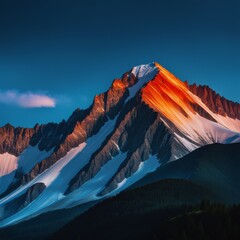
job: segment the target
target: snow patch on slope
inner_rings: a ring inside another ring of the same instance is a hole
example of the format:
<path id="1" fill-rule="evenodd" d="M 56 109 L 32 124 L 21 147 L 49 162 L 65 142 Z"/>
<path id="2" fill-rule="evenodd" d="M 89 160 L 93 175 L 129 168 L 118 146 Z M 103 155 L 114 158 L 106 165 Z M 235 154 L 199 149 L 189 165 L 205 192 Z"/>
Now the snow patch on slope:
<path id="1" fill-rule="evenodd" d="M 0 177 L 1 177 L 10 173 L 17 169 L 18 165 L 18 160 L 19 158 L 13 155 L 6 152 L 7 153 L 1 154 L 0 155 Z"/>
<path id="2" fill-rule="evenodd" d="M 240 141 L 240 133 L 230 130 L 217 123 L 204 118 L 197 114 L 192 114 L 191 118 L 185 121 L 185 124 L 181 124 L 178 128 L 183 135 L 178 134 L 175 129 L 174 135 L 175 139 L 178 143 L 186 148 L 187 152 L 191 152 L 196 149 L 200 147 L 208 144 L 217 143 L 221 143 L 228 144 Z M 183 156 L 180 151 L 173 156 L 172 156 L 171 160 L 176 160 Z"/>
<path id="3" fill-rule="evenodd" d="M 36 164 L 40 162 L 52 154 L 53 150 L 48 151 L 40 151 L 37 146 L 33 147 L 34 146 L 28 146 L 21 154 L 21 155 L 17 157 L 8 153 L 0 154 L 0 194 L 7 190 L 7 189 L 14 180 L 15 175 L 17 171 L 25 173 L 28 173 L 35 165 Z"/>
<path id="4" fill-rule="evenodd" d="M 4 193 L 8 188 L 11 183 L 13 182 L 14 178 L 16 172 L 14 171 L 10 173 L 1 177 L 0 178 L 0 194 Z"/>
<path id="5" fill-rule="evenodd" d="M 28 146 L 22 153 L 19 158 L 18 163 L 18 168 L 20 168 L 23 173 L 28 173 L 35 165 L 51 155 L 52 154 L 54 149 L 52 149 L 49 151 L 40 151 L 38 147 L 39 146 Z"/>
<path id="6" fill-rule="evenodd" d="M 202 101 L 199 97 L 195 95 L 191 92 L 189 90 L 189 94 L 194 98 L 195 102 L 199 105 L 208 113 L 221 125 L 226 128 L 232 131 L 234 131 L 240 133 L 240 120 L 238 119 L 234 119 L 227 116 L 223 116 L 212 112 Z"/>
<path id="7" fill-rule="evenodd" d="M 171 158 L 171 160 L 175 160 L 183 157 L 186 153 L 191 152 L 196 149 L 200 147 L 208 144 L 217 143 L 229 144 L 231 143 L 240 142 L 240 133 L 231 130 L 225 127 L 218 123 L 206 119 L 198 114 L 194 114 L 190 111 L 188 112 L 189 118 L 181 117 L 185 120 L 179 126 L 177 121 L 174 125 L 178 128 L 173 130 L 173 134 L 176 141 L 186 149 L 187 151 L 182 155 L 181 151 L 176 152 Z"/>
<path id="8" fill-rule="evenodd" d="M 0 177 L 1 177 L 10 173 L 18 169 L 22 172 L 25 173 L 29 172 L 35 165 L 52 154 L 53 150 L 48 151 L 40 151 L 36 145 L 36 147 L 30 146 L 28 146 L 21 154 L 21 155 L 17 157 L 13 155 L 8 153 L 0 154 Z"/>
<path id="9" fill-rule="evenodd" d="M 65 207 L 63 208 L 68 208 L 91 201 L 97 200 L 102 198 L 102 195 L 101 197 L 96 194 L 100 193 L 103 190 L 105 186 L 117 171 L 120 166 L 124 161 L 126 158 L 126 153 L 120 153 L 105 164 L 97 174 L 92 179 L 88 181 L 79 188 L 68 195 L 58 204 L 60 208 Z"/>
<path id="10" fill-rule="evenodd" d="M 125 178 L 122 182 L 118 184 L 118 187 L 107 195 L 105 196 L 111 196 L 115 195 L 120 192 L 124 190 L 135 183 L 141 179 L 149 173 L 154 172 L 160 165 L 159 160 L 155 154 L 154 156 L 150 156 L 150 158 L 149 159 L 145 161 L 140 163 L 138 170 L 131 176 L 129 178 Z"/>
<path id="11" fill-rule="evenodd" d="M 215 122 L 211 121 L 203 117 L 196 113 L 195 114 L 189 111 L 187 113 L 189 117 L 187 118 L 182 115 L 183 120 L 183 124 L 179 125 L 176 121 L 174 123 L 180 131 L 184 134 L 185 140 L 180 136 L 175 136 L 190 152 L 200 146 L 213 143 L 221 143 L 228 144 L 233 143 L 240 142 L 240 120 L 222 116 L 214 113 L 202 102 L 200 98 L 193 94 L 189 90 L 189 94 L 194 98 L 195 102 L 199 105 L 217 121 Z M 186 141 L 187 138 L 191 139 L 192 142 Z"/>
<path id="12" fill-rule="evenodd" d="M 151 64 L 141 65 L 133 68 L 132 73 L 138 78 L 138 82 L 130 88 L 128 89 L 129 91 L 129 96 L 127 100 L 126 101 L 130 99 L 135 96 L 138 91 L 142 88 L 142 86 L 148 82 L 153 79 L 158 72 L 158 70 L 154 63 L 149 63 Z"/>
<path id="13" fill-rule="evenodd" d="M 154 63 L 148 63 L 150 64 L 145 64 L 137 66 L 132 69 L 132 72 L 135 76 L 136 77 L 139 79 L 147 75 L 153 71 L 153 70 L 157 69 Z"/>

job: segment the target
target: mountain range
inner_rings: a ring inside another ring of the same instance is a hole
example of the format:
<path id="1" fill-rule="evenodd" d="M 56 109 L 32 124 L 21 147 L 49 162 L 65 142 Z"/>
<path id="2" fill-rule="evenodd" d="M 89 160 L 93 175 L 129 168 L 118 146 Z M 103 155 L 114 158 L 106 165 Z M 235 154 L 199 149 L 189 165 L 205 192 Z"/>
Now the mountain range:
<path id="1" fill-rule="evenodd" d="M 44 214 L 87 205 L 91 206 L 98 202 L 114 196 L 128 189 L 134 189 L 161 181 L 160 190 L 164 179 L 181 179 L 180 183 L 168 181 L 167 184 L 176 185 L 176 190 L 183 185 L 192 192 L 198 192 L 200 188 L 204 188 L 203 194 L 196 195 L 198 200 L 207 197 L 229 203 L 239 203 L 240 198 L 239 185 L 239 152 L 237 155 L 240 139 L 240 104 L 226 99 L 207 86 L 203 86 L 181 81 L 157 62 L 138 66 L 125 73 L 121 78 L 115 79 L 107 91 L 95 97 L 91 106 L 84 110 L 76 109 L 66 122 L 43 124 L 38 124 L 31 128 L 14 127 L 8 124 L 0 128 L 0 227 L 5 228 L 17 224 L 21 224 Z"/>

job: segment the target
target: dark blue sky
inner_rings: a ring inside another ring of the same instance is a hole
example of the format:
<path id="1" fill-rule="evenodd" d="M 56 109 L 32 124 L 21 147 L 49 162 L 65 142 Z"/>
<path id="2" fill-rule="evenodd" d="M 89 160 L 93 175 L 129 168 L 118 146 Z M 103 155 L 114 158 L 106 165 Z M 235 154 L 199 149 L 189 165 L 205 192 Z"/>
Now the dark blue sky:
<path id="1" fill-rule="evenodd" d="M 0 126 L 8 122 L 14 125 L 32 126 L 37 122 L 43 123 L 51 121 L 58 121 L 69 116 L 76 107 L 85 108 L 91 104 L 94 95 L 107 90 L 113 79 L 119 77 L 133 66 L 150 62 L 157 61 L 181 79 L 200 84 L 207 84 L 226 97 L 235 101 L 239 101 L 240 83 L 239 75 L 240 63 L 240 5 L 237 1 L 174 0 L 162 1 L 150 0 L 146 1 L 116 0 L 112 1 L 34 0 L 9 0 L 0 2 L 0 105 L 1 111 Z M 26 107 L 26 101 L 32 101 L 29 95 L 48 96 L 55 99 L 56 107 L 46 108 L 32 108 Z M 11 101 L 5 101 L 10 95 Z M 18 104 L 24 98 L 24 103 Z"/>

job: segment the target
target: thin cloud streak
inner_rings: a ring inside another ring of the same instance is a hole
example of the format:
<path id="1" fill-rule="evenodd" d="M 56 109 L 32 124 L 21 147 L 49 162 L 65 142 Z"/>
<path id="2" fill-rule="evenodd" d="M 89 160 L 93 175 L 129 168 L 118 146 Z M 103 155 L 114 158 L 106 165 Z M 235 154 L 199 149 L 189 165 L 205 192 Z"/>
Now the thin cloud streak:
<path id="1" fill-rule="evenodd" d="M 3 92 L 1 90 L 0 93 L 0 102 L 6 104 L 18 106 L 24 108 L 40 108 L 44 107 L 53 108 L 56 106 L 56 99 L 46 95 L 47 94 L 37 93 L 28 92 L 26 93 L 20 93 L 17 91 L 11 90 Z"/>

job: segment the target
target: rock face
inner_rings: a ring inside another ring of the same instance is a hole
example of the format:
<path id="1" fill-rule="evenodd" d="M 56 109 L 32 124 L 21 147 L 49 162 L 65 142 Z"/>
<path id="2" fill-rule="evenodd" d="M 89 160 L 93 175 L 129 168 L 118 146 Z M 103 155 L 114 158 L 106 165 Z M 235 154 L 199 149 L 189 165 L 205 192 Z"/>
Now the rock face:
<path id="1" fill-rule="evenodd" d="M 214 91 L 209 87 L 205 85 L 203 86 L 194 84 L 189 86 L 189 90 L 194 94 L 198 96 L 207 107 L 213 112 L 223 116 L 227 116 L 231 118 L 238 119 L 240 119 L 240 104 L 235 102 L 230 101 L 221 96 Z"/>
<path id="2" fill-rule="evenodd" d="M 33 201 L 43 192 L 46 187 L 43 183 L 37 183 L 35 184 L 29 188 L 28 188 L 26 192 L 20 196 L 16 198 L 15 199 L 4 206 L 0 207 L 0 211 L 2 212 L 0 220 L 6 218 L 14 213 L 18 212 L 19 211 L 27 206 Z"/>
<path id="3" fill-rule="evenodd" d="M 30 140 L 34 134 L 35 130 L 30 128 L 26 129 L 22 128 L 15 128 L 9 124 L 8 124 L 1 128 L 0 129 L 0 153 L 3 153 L 8 152 L 16 156 L 19 156 L 24 149 L 29 145 Z"/>
<path id="4" fill-rule="evenodd" d="M 128 154 L 126 159 L 124 163 L 120 167 L 117 172 L 108 183 L 104 189 L 99 195 L 102 196 L 108 193 L 117 188 L 120 183 L 124 180 L 132 176 L 139 168 L 140 164 L 148 159 L 152 155 L 157 155 L 159 159 L 161 159 L 162 164 L 163 163 L 170 159 L 171 153 L 171 135 L 162 122 L 157 118 L 156 118 L 154 122 L 149 126 L 145 127 L 144 135 L 136 147 L 128 150 Z"/>
<path id="5" fill-rule="evenodd" d="M 16 156 L 19 156 L 29 145 L 34 146 L 38 145 L 39 150 L 43 151 L 44 150 L 48 151 L 53 148 L 57 148 L 61 142 L 63 138 L 67 135 L 71 128 L 71 122 L 62 121 L 60 124 L 52 123 L 41 125 L 36 124 L 34 128 L 22 128 L 18 127 L 16 128 L 8 124 L 0 128 L 0 153 L 4 153 L 7 152 Z"/>
<path id="6" fill-rule="evenodd" d="M 44 190 L 47 187 L 42 183 L 36 183 L 36 184 L 30 187 L 27 191 L 25 197 L 25 204 L 27 204 L 27 205 L 37 198 Z"/>
<path id="7" fill-rule="evenodd" d="M 145 104 L 141 102 L 139 97 L 129 102 L 122 111 L 118 119 L 114 130 L 103 143 L 100 149 L 97 150 L 92 156 L 89 162 L 71 181 L 68 188 L 65 193 L 67 194 L 75 190 L 98 173 L 103 165 L 121 152 L 127 152 L 127 158 L 120 167 L 117 174 L 111 179 L 106 188 L 101 194 L 105 194 L 112 190 L 125 178 L 132 176 L 138 169 L 141 162 L 147 160 L 152 155 L 158 155 L 163 162 L 169 159 L 171 152 L 171 148 L 170 141 L 171 137 L 164 125 L 158 117 L 158 114 L 151 109 Z"/>

